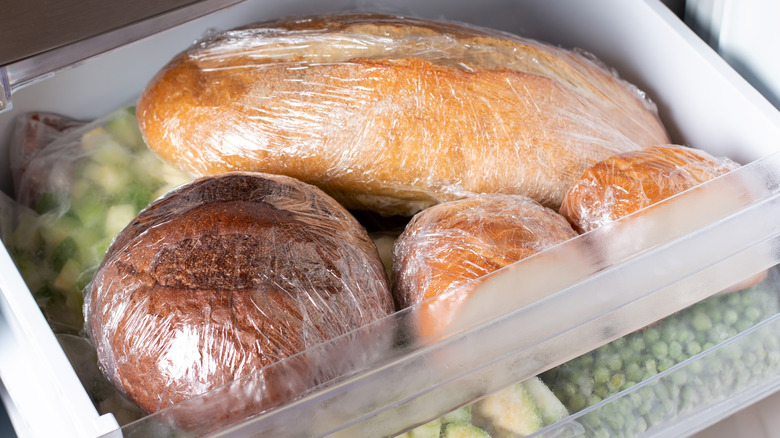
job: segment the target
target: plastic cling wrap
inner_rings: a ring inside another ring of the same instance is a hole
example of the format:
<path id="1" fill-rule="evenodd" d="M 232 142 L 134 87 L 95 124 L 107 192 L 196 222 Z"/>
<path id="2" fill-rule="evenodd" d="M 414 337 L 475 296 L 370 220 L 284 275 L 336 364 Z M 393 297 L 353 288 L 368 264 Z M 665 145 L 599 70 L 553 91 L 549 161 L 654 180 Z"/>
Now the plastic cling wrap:
<path id="1" fill-rule="evenodd" d="M 578 231 L 585 232 L 606 224 L 719 176 L 740 166 L 727 158 L 716 158 L 704 151 L 675 145 L 659 145 L 640 150 L 628 152 L 611 157 L 594 165 L 585 172 L 568 191 L 560 210 Z"/>
<path id="2" fill-rule="evenodd" d="M 317 188 L 288 177 L 239 172 L 203 178 L 174 190 L 148 207 L 116 237 L 87 291 L 85 306 L 88 330 L 97 350 L 102 372 L 145 412 L 152 412 L 205 392 L 391 313 L 394 309 L 385 271 L 373 244 L 363 227 L 342 207 Z M 280 391 L 279 397 L 286 396 L 285 388 L 294 388 L 298 382 L 271 382 L 257 391 Z M 306 374 L 316 375 L 319 370 L 313 369 Z"/>
<path id="3" fill-rule="evenodd" d="M 588 166 L 617 153 L 670 142 L 653 103 L 587 53 L 555 47 L 504 33 L 457 24 L 381 15 L 346 14 L 268 22 L 213 34 L 176 57 L 149 83 L 139 102 L 139 123 L 150 147 L 173 165 L 201 175 L 231 170 L 251 170 L 291 176 L 319 186 L 348 208 L 373 210 L 388 215 L 411 215 L 426 207 L 474 193 L 523 194 L 556 209 L 567 189 Z"/>
<path id="4" fill-rule="evenodd" d="M 393 255 L 393 293 L 399 307 L 408 307 L 485 275 L 577 235 L 563 217 L 527 197 L 514 195 L 482 195 L 476 197 L 443 203 L 429 208 L 415 216 L 395 243 Z M 438 326 L 447 324 L 452 315 L 462 303 L 455 303 L 442 299 L 440 307 L 421 312 L 420 331 L 433 334 Z M 453 299 L 466 300 L 468 293 L 455 294 Z"/>
<path id="5" fill-rule="evenodd" d="M 14 135 L 12 166 L 14 170 L 17 207 L 14 231 L 4 234 L 5 244 L 25 281 L 55 332 L 79 334 L 83 324 L 82 304 L 83 300 L 82 289 L 89 281 L 114 236 L 142 209 L 154 199 L 191 178 L 160 160 L 145 146 L 136 122 L 134 107 L 125 107 L 87 124 L 50 114 L 25 114 L 18 119 Z"/>

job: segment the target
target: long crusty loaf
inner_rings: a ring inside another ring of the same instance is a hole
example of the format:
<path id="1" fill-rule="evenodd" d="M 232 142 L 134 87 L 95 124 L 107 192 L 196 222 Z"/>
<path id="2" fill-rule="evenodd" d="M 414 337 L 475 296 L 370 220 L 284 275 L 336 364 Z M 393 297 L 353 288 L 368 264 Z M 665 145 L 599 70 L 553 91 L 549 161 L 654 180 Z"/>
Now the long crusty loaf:
<path id="1" fill-rule="evenodd" d="M 149 146 L 167 161 L 201 176 L 231 170 L 251 170 L 288 175 L 319 186 L 349 208 L 368 209 L 385 214 L 412 214 L 430 205 L 475 193 L 523 194 L 556 209 L 569 186 L 592 164 L 620 152 L 670 141 L 651 101 L 588 55 L 505 34 L 457 24 L 370 14 L 349 14 L 268 22 L 220 33 L 179 54 L 150 81 L 138 104 L 138 120 Z"/>

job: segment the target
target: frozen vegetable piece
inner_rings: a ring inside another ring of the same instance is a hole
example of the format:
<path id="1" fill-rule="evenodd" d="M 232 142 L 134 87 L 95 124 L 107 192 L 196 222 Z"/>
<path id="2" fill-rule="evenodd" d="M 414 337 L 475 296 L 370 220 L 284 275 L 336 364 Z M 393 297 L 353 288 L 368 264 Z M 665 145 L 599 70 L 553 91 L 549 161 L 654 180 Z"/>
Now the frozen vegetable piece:
<path id="1" fill-rule="evenodd" d="M 431 421 L 415 428 L 409 431 L 406 434 L 399 436 L 405 438 L 437 438 L 441 436 L 442 427 L 443 423 L 440 418 Z"/>
<path id="2" fill-rule="evenodd" d="M 473 423 L 487 431 L 493 438 L 508 438 L 529 435 L 541 429 L 544 425 L 542 415 L 534 398 L 523 384 L 519 383 L 481 400 L 475 403 L 472 408 Z"/>
<path id="3" fill-rule="evenodd" d="M 133 108 L 128 106 L 90 123 L 75 125 L 38 138 L 34 153 L 18 154 L 16 167 L 25 171 L 19 175 L 17 195 L 19 209 L 16 232 L 6 239 L 6 245 L 53 329 L 62 333 L 79 333 L 83 325 L 82 288 L 87 284 L 114 236 L 157 196 L 189 180 L 188 176 L 172 168 L 157 158 L 145 145 L 138 128 Z"/>
<path id="4" fill-rule="evenodd" d="M 469 422 L 471 419 L 471 406 L 465 406 L 465 407 L 455 410 L 441 417 L 441 418 L 444 423 L 463 422 Z"/>
<path id="5" fill-rule="evenodd" d="M 554 423 L 568 416 L 568 411 L 565 406 L 549 388 L 539 377 L 533 377 L 521 383 L 531 395 L 536 403 L 542 416 L 543 424 L 548 425 Z"/>
<path id="6" fill-rule="evenodd" d="M 441 438 L 491 438 L 491 436 L 484 430 L 468 422 L 453 422 L 444 425 L 441 432 Z"/>

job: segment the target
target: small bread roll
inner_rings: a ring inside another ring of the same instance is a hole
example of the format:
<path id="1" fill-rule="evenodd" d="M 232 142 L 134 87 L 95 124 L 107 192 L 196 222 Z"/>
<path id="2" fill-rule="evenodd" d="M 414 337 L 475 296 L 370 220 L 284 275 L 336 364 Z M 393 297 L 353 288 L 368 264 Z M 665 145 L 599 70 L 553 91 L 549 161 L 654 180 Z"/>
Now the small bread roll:
<path id="1" fill-rule="evenodd" d="M 387 315 L 394 310 L 387 278 L 376 249 L 363 228 L 345 209 L 315 187 L 287 177 L 246 173 L 230 173 L 217 177 L 206 177 L 181 187 L 149 206 L 115 238 L 86 293 L 87 330 L 97 349 L 101 370 L 116 387 L 148 414 L 207 391 Z M 266 391 L 292 385 L 270 382 L 257 390 Z"/>
<path id="2" fill-rule="evenodd" d="M 582 234 L 684 191 L 739 167 L 739 165 L 726 158 L 715 158 L 704 151 L 676 145 L 660 145 L 616 155 L 598 163 L 588 169 L 568 191 L 559 212 Z"/>
<path id="3" fill-rule="evenodd" d="M 704 151 L 676 145 L 660 145 L 618 155 L 598 163 L 586 171 L 580 179 L 569 190 L 559 211 L 579 233 L 583 233 L 597 228 L 722 175 L 740 166 L 727 158 L 716 158 Z M 731 292 L 745 289 L 761 282 L 767 277 L 767 271 L 763 271 L 726 288 L 721 292 Z M 636 236 L 632 243 L 638 248 L 642 247 L 643 236 Z M 718 210 L 718 200 L 714 199 L 712 204 L 713 211 Z M 666 221 L 670 218 L 659 217 L 658 220 Z M 622 241 L 621 246 L 628 246 Z"/>
<path id="4" fill-rule="evenodd" d="M 484 195 L 445 203 L 427 209 L 415 216 L 396 242 L 393 254 L 393 295 L 399 308 L 408 307 L 509 265 L 551 246 L 577 236 L 566 220 L 555 212 L 526 197 L 514 195 Z M 436 310 L 419 312 L 417 329 L 419 335 L 430 335 L 440 332 L 469 297 L 463 296 L 431 308 Z"/>

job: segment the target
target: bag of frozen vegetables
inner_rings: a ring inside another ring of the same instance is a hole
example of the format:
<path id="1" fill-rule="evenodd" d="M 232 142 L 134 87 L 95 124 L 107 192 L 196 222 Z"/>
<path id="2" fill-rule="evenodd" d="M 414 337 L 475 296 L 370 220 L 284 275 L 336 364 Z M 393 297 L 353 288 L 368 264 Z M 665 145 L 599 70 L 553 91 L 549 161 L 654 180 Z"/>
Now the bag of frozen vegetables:
<path id="1" fill-rule="evenodd" d="M 145 145 L 138 127 L 133 107 L 126 107 L 86 124 L 51 115 L 31 114 L 23 115 L 16 125 L 11 166 L 14 171 L 15 197 L 20 206 L 17 212 L 15 230 L 5 234 L 5 244 L 38 304 L 55 332 L 78 334 L 83 326 L 82 289 L 89 281 L 115 235 L 154 199 L 192 178 L 161 161 Z"/>

